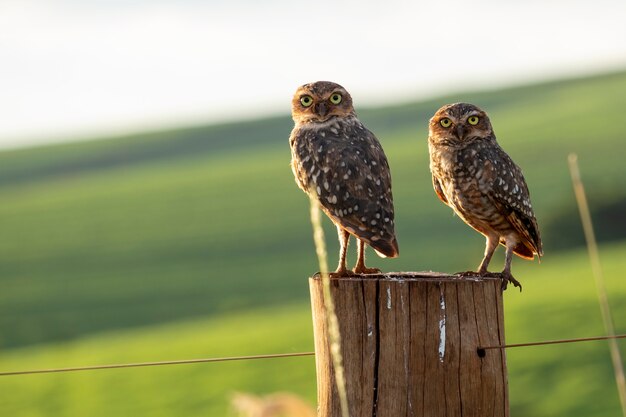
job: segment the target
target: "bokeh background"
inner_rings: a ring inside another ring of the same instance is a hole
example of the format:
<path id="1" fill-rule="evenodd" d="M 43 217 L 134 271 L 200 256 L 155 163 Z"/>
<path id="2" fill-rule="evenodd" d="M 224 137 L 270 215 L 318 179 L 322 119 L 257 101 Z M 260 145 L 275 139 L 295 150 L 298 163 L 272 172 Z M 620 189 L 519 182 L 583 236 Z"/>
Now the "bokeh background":
<path id="1" fill-rule="evenodd" d="M 512 1 L 384 2 L 193 1 L 2 0 L 0 8 L 0 371 L 145 361 L 308 351 L 313 349 L 307 277 L 317 270 L 306 197 L 296 186 L 289 168 L 290 99 L 298 84 L 323 79 L 339 82 L 351 92 L 360 118 L 379 138 L 391 162 L 401 258 L 383 261 L 371 253 L 369 263 L 387 270 L 432 270 L 450 272 L 476 267 L 481 258 L 485 242 L 439 202 L 431 188 L 426 140 L 428 119 L 443 103 L 472 101 L 489 113 L 500 143 L 524 170 L 545 243 L 545 255 L 540 264 L 514 259 L 513 269 L 525 291 L 505 293 L 506 332 L 509 343 L 603 334 L 600 312 L 567 168 L 567 154 L 577 152 L 600 245 L 600 254 L 617 332 L 626 332 L 626 165 L 626 128 L 624 112 L 626 105 L 626 3 L 619 1 Z M 0 377 L 0 416 L 234 416 L 231 399 L 238 391 L 261 395 L 287 391 L 315 404 L 314 358 L 301 358 L 59 374 Z M 515 349 L 507 352 L 512 416 L 619 416 L 620 408 L 606 342 Z M 331 264 L 337 260 L 335 232 L 326 222 Z M 503 261 L 500 252 L 492 267 Z"/>

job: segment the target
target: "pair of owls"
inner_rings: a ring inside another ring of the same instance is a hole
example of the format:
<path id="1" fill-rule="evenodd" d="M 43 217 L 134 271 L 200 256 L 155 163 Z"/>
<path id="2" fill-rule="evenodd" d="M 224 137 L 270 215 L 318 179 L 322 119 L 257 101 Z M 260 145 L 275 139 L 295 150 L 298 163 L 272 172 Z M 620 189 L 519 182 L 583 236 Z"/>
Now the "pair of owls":
<path id="1" fill-rule="evenodd" d="M 337 83 L 321 81 L 300 86 L 292 99 L 292 116 L 295 124 L 289 140 L 292 154 L 291 166 L 298 185 L 304 192 L 317 198 L 322 209 L 337 227 L 340 244 L 339 265 L 330 276 L 339 277 L 357 274 L 380 273 L 379 269 L 365 267 L 364 248 L 367 243 L 382 257 L 398 257 L 399 251 L 394 229 L 394 212 L 389 165 L 379 141 L 357 118 L 350 94 Z M 506 247 L 504 271 L 495 275 L 503 278 L 503 288 L 509 281 L 522 289 L 511 273 L 512 254 L 528 259 L 542 255 L 542 244 L 536 220 L 530 201 L 528 188 L 520 169 L 498 144 L 487 114 L 476 106 L 464 103 L 457 103 L 441 107 L 430 120 L 428 140 L 433 187 L 440 200 L 452 208 L 456 214 L 470 226 L 486 237 L 485 254 L 477 272 L 467 272 L 463 275 L 488 275 L 487 268 L 498 243 Z M 357 262 L 353 270 L 346 269 L 346 253 L 350 235 L 357 239 Z"/>

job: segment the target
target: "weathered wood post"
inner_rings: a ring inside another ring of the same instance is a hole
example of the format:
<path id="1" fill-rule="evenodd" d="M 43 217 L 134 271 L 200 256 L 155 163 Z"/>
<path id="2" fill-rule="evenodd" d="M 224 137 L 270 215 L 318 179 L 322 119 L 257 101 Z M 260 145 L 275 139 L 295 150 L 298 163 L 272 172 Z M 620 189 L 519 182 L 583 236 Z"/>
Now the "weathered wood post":
<path id="1" fill-rule="evenodd" d="M 509 411 L 505 352 L 499 348 L 477 354 L 477 346 L 505 344 L 501 280 L 492 278 L 463 278 L 433 273 L 391 273 L 364 277 L 332 279 L 330 284 L 341 335 L 341 348 L 346 378 L 350 417 L 435 417 L 509 417 Z M 341 413 L 331 356 L 321 278 L 313 277 L 310 281 L 315 343 L 319 417 L 340 417 Z"/>

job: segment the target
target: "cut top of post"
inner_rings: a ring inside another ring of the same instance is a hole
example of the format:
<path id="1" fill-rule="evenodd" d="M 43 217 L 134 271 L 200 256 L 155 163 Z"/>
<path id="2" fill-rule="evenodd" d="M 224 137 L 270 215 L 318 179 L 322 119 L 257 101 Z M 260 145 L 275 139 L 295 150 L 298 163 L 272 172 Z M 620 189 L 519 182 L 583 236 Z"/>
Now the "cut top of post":
<path id="1" fill-rule="evenodd" d="M 473 282 L 500 281 L 501 279 L 496 277 L 480 276 L 463 276 L 431 271 L 421 271 L 419 272 L 393 272 L 374 274 L 365 274 L 353 276 L 339 277 L 333 277 L 330 281 L 343 280 L 349 281 L 354 280 L 368 281 L 367 280 L 377 281 L 379 280 L 386 281 L 415 281 L 438 282 Z M 311 279 L 321 279 L 321 275 L 317 272 Z"/>

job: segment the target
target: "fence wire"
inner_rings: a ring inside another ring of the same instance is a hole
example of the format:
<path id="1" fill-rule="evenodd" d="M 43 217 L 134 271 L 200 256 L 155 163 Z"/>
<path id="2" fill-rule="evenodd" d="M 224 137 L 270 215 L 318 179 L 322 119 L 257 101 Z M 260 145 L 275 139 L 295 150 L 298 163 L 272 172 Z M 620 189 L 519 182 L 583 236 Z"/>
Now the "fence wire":
<path id="1" fill-rule="evenodd" d="M 35 374 L 57 373 L 113 369 L 176 365 L 236 361 L 270 359 L 311 356 L 315 356 L 315 352 L 305 352 L 269 354 L 212 358 L 205 358 L 163 361 L 99 365 L 27 370 L 0 372 L 0 377 Z M 530 347 L 534 346 L 583 342 L 626 338 L 626 334 L 611 336 L 604 336 L 570 339 L 562 339 L 531 342 L 504 345 L 482 346 L 477 346 L 476 350 L 479 356 L 484 356 L 484 351 L 491 349 L 505 349 L 517 347 Z"/>

